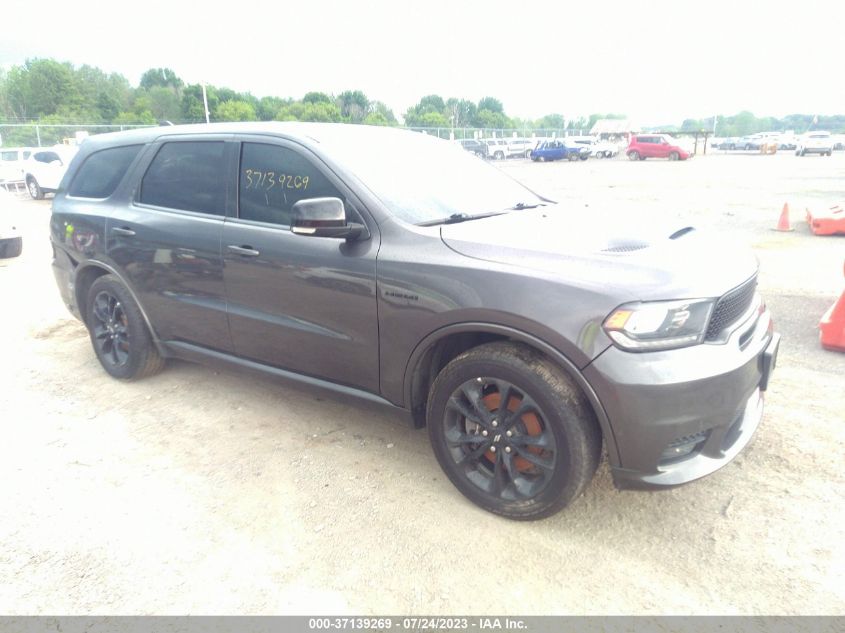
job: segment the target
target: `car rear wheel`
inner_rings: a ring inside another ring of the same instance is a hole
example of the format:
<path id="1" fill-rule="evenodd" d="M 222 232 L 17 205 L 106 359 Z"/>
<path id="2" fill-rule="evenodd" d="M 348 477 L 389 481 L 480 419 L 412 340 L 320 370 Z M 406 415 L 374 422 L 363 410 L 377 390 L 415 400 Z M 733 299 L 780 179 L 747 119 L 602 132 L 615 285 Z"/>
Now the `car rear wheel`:
<path id="1" fill-rule="evenodd" d="M 627 155 L 630 160 L 635 161 L 640 159 L 640 154 L 636 151 L 629 151 Z"/>
<path id="2" fill-rule="evenodd" d="M 139 307 L 129 292 L 116 276 L 107 274 L 96 279 L 89 290 L 86 313 L 86 322 L 95 352 L 103 368 L 113 377 L 126 380 L 133 380 L 152 375 L 164 367 L 164 360 L 159 354 L 148 331 Z"/>
<path id="3" fill-rule="evenodd" d="M 673 151 L 669 153 L 668 159 L 671 161 L 675 161 L 679 160 L 680 157 L 678 152 Z"/>
<path id="4" fill-rule="evenodd" d="M 601 434 L 594 415 L 583 394 L 565 373 L 551 361 L 527 347 L 513 343 L 490 343 L 467 351 L 450 362 L 438 375 L 430 391 L 427 407 L 428 432 L 435 455 L 447 476 L 463 495 L 485 510 L 513 519 L 534 520 L 552 515 L 580 495 L 593 476 L 600 458 Z"/>
<path id="5" fill-rule="evenodd" d="M 504 159 L 504 153 L 500 151 L 496 151 L 494 154 L 494 158 L 498 160 L 500 160 Z"/>
<path id="6" fill-rule="evenodd" d="M 27 189 L 32 199 L 40 200 L 44 198 L 44 193 L 37 181 L 34 177 L 30 176 L 27 179 Z"/>

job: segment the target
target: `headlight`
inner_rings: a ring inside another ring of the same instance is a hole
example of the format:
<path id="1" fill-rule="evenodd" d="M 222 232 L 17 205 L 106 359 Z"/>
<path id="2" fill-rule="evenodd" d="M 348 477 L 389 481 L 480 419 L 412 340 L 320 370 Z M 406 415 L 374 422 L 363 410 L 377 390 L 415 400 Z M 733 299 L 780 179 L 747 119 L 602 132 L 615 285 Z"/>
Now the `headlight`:
<path id="1" fill-rule="evenodd" d="M 619 346 L 629 351 L 651 351 L 683 347 L 698 344 L 704 339 L 709 319 L 715 303 L 713 299 L 697 299 L 677 301 L 634 303 L 621 306 L 605 319 L 603 326 L 609 337 Z"/>

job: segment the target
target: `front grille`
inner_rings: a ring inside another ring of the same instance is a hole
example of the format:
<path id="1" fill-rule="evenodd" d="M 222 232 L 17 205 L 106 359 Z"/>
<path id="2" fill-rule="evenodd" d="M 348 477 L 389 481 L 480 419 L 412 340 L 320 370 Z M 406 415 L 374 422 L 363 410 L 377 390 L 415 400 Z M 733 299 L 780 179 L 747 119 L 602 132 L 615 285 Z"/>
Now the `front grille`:
<path id="1" fill-rule="evenodd" d="M 706 334 L 706 340 L 716 339 L 723 330 L 737 321 L 749 309 L 754 297 L 757 283 L 756 275 L 743 284 L 721 297 L 714 308 Z"/>

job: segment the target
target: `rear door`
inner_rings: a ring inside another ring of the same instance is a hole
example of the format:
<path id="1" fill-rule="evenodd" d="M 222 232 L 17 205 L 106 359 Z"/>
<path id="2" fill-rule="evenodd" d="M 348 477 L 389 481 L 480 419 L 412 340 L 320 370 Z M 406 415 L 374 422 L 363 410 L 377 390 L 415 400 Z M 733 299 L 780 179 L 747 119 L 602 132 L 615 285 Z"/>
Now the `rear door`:
<path id="1" fill-rule="evenodd" d="M 228 136 L 175 137 L 152 145 L 145 154 L 133 181 L 138 183 L 132 192 L 129 203 L 116 206 L 106 226 L 107 254 L 131 283 L 161 340 L 186 342 L 222 351 L 231 351 L 223 283 L 223 264 L 220 245 L 224 217 L 234 191 L 230 176 L 233 172 L 234 144 Z"/>
<path id="2" fill-rule="evenodd" d="M 378 388 L 378 327 L 376 293 L 376 258 L 379 242 L 378 229 L 354 194 L 316 156 L 298 144 L 260 137 L 243 137 L 239 152 L 237 217 L 226 219 L 223 235 L 224 272 L 231 335 L 237 355 L 274 366 L 376 392 Z M 342 239 L 301 236 L 290 231 L 293 204 L 301 199 L 318 197 L 337 197 L 344 201 L 348 219 L 364 222 L 370 229 L 371 239 L 348 243 Z"/>

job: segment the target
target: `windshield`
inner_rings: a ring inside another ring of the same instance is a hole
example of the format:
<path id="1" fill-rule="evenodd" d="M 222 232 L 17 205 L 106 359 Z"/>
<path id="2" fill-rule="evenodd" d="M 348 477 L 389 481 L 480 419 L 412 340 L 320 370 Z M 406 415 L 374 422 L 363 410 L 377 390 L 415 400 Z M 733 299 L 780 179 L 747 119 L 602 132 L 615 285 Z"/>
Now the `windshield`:
<path id="1" fill-rule="evenodd" d="M 336 134 L 328 138 L 320 138 L 320 144 L 325 147 L 369 188 L 383 203 L 393 215 L 407 222 L 417 224 L 435 221 L 459 214 L 470 216 L 543 203 L 538 196 L 488 163 L 463 149 L 460 144 L 435 138 L 424 134 L 392 130 L 380 130 L 367 136 Z"/>

